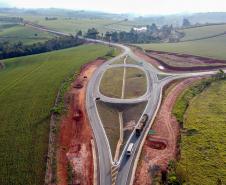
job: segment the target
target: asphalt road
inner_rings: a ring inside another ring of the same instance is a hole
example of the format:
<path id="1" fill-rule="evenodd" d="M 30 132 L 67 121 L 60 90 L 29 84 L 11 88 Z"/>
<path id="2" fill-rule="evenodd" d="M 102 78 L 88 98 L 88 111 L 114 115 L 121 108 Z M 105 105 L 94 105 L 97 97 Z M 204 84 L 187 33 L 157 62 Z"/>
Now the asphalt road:
<path id="1" fill-rule="evenodd" d="M 142 63 L 143 65 L 139 67 L 146 71 L 146 75 L 148 76 L 148 83 L 149 83 L 146 94 L 143 96 L 138 98 L 125 100 L 106 97 L 99 93 L 99 85 L 102 75 L 109 67 L 108 65 L 118 59 L 118 57 L 111 60 L 102 65 L 95 73 L 90 82 L 88 88 L 87 94 L 90 98 L 92 95 L 92 104 L 95 104 L 95 98 L 98 97 L 103 101 L 110 103 L 127 104 L 131 104 L 144 101 L 148 101 L 145 109 L 143 113 L 148 115 L 149 117 L 148 123 L 142 133 L 139 137 L 137 137 L 134 130 L 125 146 L 120 158 L 117 162 L 118 169 L 118 174 L 116 180 L 116 185 L 130 185 L 134 163 L 138 150 L 141 146 L 141 143 L 145 138 L 149 129 L 151 128 L 153 118 L 158 110 L 161 100 L 162 94 L 162 90 L 165 85 L 171 81 L 176 79 L 190 77 L 208 75 L 213 74 L 217 72 L 217 70 L 208 72 L 186 73 L 163 73 L 169 76 L 159 81 L 157 74 L 164 74 L 150 64 L 134 55 L 132 51 L 128 47 L 124 52 L 121 56 L 130 56 L 134 60 Z M 111 179 L 111 166 L 114 165 L 111 155 L 110 147 L 107 140 L 107 137 L 104 131 L 103 126 L 102 127 L 101 133 L 99 129 L 97 135 L 102 137 L 103 140 L 105 137 L 105 146 L 97 140 L 97 144 L 99 160 L 100 185 L 108 185 L 112 184 Z M 95 106 L 92 114 L 89 114 L 91 122 L 94 128 L 98 125 L 102 125 L 101 121 L 99 117 L 97 108 Z M 126 154 L 126 150 L 129 144 L 130 143 L 134 143 L 134 149 L 132 154 L 129 158 Z M 109 156 L 108 161 L 103 161 L 103 156 Z M 93 123 L 91 119 L 95 117 L 99 118 L 94 121 Z M 122 64 L 118 66 L 122 67 L 126 65 Z M 117 44 L 118 48 L 122 45 Z M 91 103 L 87 102 L 87 106 Z"/>
<path id="2" fill-rule="evenodd" d="M 219 70 L 215 70 L 206 72 L 184 73 L 164 73 L 160 71 L 153 66 L 142 59 L 136 56 L 128 47 L 121 44 L 111 43 L 112 47 L 113 46 L 119 47 L 123 49 L 123 53 L 120 55 L 106 62 L 97 69 L 94 73 L 88 84 L 86 96 L 86 104 L 88 116 L 93 130 L 95 142 L 97 150 L 98 162 L 98 184 L 103 185 L 112 185 L 111 169 L 112 165 L 118 166 L 118 174 L 116 180 L 116 185 L 132 185 L 131 181 L 133 177 L 134 162 L 137 156 L 138 150 L 142 147 L 141 143 L 144 139 L 152 125 L 155 116 L 158 110 L 159 106 L 161 102 L 162 93 L 162 89 L 166 84 L 175 79 L 191 77 L 197 76 L 210 75 L 215 73 Z M 112 103 L 124 103 L 131 104 L 137 101 L 148 101 L 148 102 L 143 114 L 148 114 L 149 119 L 141 135 L 138 138 L 135 134 L 135 131 L 133 131 L 121 155 L 120 159 L 116 163 L 112 160 L 112 156 L 108 140 L 106 135 L 97 110 L 96 103 L 96 98 L 99 97 L 104 101 Z M 149 85 L 147 91 L 145 95 L 136 99 L 131 99 L 125 101 L 121 99 L 113 99 L 106 97 L 99 93 L 99 85 L 101 78 L 102 74 L 109 68 L 109 64 L 127 55 L 134 59 L 134 60 L 142 63 L 141 68 L 146 71 L 147 76 Z M 36 25 L 31 24 L 27 22 L 28 25 L 40 30 L 50 32 L 59 35 L 69 35 L 62 32 L 60 32 L 46 28 L 43 28 Z M 132 155 L 129 157 L 126 156 L 126 150 L 129 143 L 134 143 L 134 149 Z M 89 41 L 103 44 L 107 45 L 110 43 L 99 40 L 87 39 Z M 158 74 L 170 75 L 169 76 L 161 80 L 158 79 Z"/>

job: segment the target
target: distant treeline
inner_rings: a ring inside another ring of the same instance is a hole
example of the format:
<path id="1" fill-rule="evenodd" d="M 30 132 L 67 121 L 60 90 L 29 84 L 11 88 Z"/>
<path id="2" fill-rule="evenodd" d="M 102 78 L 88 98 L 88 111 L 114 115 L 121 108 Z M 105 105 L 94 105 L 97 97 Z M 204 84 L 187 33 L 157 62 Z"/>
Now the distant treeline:
<path id="1" fill-rule="evenodd" d="M 64 36 L 62 37 L 57 37 L 53 39 L 49 40 L 45 42 L 39 43 L 35 43 L 31 45 L 23 45 L 23 43 L 19 41 L 20 42 L 15 43 L 11 43 L 7 41 L 0 43 L 0 59 L 4 59 L 9 58 L 23 56 L 35 54 L 37 54 L 50 51 L 62 49 L 76 46 L 80 45 L 84 43 L 85 42 L 77 37 L 71 36 Z"/>
<path id="2" fill-rule="evenodd" d="M 132 43 L 143 43 L 164 42 L 177 42 L 184 36 L 184 32 L 178 32 L 171 24 L 170 26 L 166 25 L 165 25 L 161 27 L 160 28 L 155 25 L 157 24 L 153 24 L 151 25 L 147 25 L 143 31 L 138 31 L 132 28 L 129 32 L 124 31 L 120 31 L 106 32 L 105 34 L 99 35 L 99 31 L 98 30 L 94 28 L 88 29 L 88 30 L 85 36 L 89 38 L 94 38 L 92 39 L 100 38 L 109 41 L 115 42 Z"/>
<path id="3" fill-rule="evenodd" d="M 49 19 L 49 21 L 53 20 L 57 20 L 59 18 L 55 17 L 45 17 L 45 20 L 48 21 Z"/>
<path id="4" fill-rule="evenodd" d="M 23 18 L 19 17 L 14 17 L 0 16 L 0 21 L 3 22 L 9 22 L 18 23 L 22 23 L 23 22 Z"/>

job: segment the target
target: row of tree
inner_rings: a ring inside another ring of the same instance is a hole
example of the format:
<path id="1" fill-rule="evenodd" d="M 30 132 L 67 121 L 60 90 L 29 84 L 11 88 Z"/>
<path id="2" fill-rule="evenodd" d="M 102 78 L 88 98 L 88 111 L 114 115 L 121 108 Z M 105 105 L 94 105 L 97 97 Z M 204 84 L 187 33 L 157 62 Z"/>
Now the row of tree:
<path id="1" fill-rule="evenodd" d="M 120 31 L 106 32 L 105 34 L 99 35 L 99 31 L 95 28 L 88 29 L 88 30 L 85 36 L 89 38 L 91 38 L 95 39 L 100 38 L 109 41 L 114 42 L 135 43 L 140 43 L 161 42 L 178 42 L 184 35 L 184 33 L 176 31 L 176 28 L 175 30 L 171 24 L 171 26 L 165 25 L 160 28 L 157 27 L 156 24 L 154 24 L 146 26 L 146 30 L 142 31 L 138 31 L 132 28 L 129 32 L 124 31 Z M 81 31 L 78 33 L 81 34 Z"/>
<path id="2" fill-rule="evenodd" d="M 3 22 L 19 23 L 22 23 L 23 22 L 23 18 L 19 17 L 14 17 L 0 16 L 0 21 Z"/>
<path id="3" fill-rule="evenodd" d="M 49 40 L 45 42 L 35 43 L 31 45 L 23 45 L 23 43 L 19 41 L 20 42 L 15 43 L 11 43 L 7 41 L 0 43 L 0 59 L 4 59 L 9 58 L 23 56 L 35 54 L 56 50 L 67 48 L 77 46 L 84 43 L 84 41 L 80 39 L 76 36 L 65 36 L 63 37 L 56 37 L 53 39 Z"/>

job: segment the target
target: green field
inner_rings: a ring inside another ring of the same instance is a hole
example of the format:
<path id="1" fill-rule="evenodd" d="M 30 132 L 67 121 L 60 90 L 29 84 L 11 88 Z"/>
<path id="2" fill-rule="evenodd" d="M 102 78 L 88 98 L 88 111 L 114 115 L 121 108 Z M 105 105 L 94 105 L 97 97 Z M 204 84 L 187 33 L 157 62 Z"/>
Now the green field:
<path id="1" fill-rule="evenodd" d="M 108 31 L 116 31 L 114 30 L 129 31 L 131 30 L 133 24 L 138 24 L 130 21 L 118 24 L 114 24 L 114 23 L 118 22 L 112 19 L 98 19 L 92 18 L 94 19 L 84 18 L 81 19 L 77 18 L 73 18 L 69 19 L 64 17 L 60 17 L 59 16 L 57 20 L 48 20 L 48 21 L 43 17 L 35 17 L 29 18 L 31 17 L 25 17 L 25 19 L 34 21 L 36 23 L 50 28 L 55 30 L 73 34 L 77 33 L 80 29 L 83 33 L 86 33 L 89 28 L 96 28 L 100 33 L 104 33 Z M 108 25 L 111 24 L 113 25 Z"/>
<path id="2" fill-rule="evenodd" d="M 150 44 L 145 44 L 137 45 L 145 49 L 149 49 L 159 51 L 163 51 L 179 53 L 188 54 L 194 55 L 207 57 L 217 59 L 221 59 L 226 60 L 226 52 L 225 54 L 226 48 L 226 35 L 222 36 L 221 36 L 213 38 L 202 40 L 193 41 L 177 43 L 170 43 Z"/>
<path id="3" fill-rule="evenodd" d="M 49 33 L 40 31 L 33 28 L 27 27 L 20 25 L 15 25 L 13 26 L 12 26 L 4 28 L 0 26 L 0 42 L 8 40 L 8 41 L 13 43 L 15 42 L 22 41 L 24 45 L 25 44 L 32 44 L 36 42 L 42 42 L 54 37 L 55 36 Z M 5 37 L 12 37 L 10 38 L 3 38 Z"/>
<path id="4" fill-rule="evenodd" d="M 107 53 L 109 49 L 107 47 L 100 45 L 84 45 L 78 47 L 62 50 L 36 55 L 29 56 L 4 60 L 6 67 L 5 69 L 0 71 L 0 138 L 0 185 L 19 185 L 23 184 L 30 185 L 41 185 L 44 181 L 45 166 L 48 143 L 49 122 L 50 116 L 50 110 L 54 104 L 57 92 L 62 82 L 66 77 L 71 76 L 78 71 L 83 64 Z"/>
<path id="5" fill-rule="evenodd" d="M 199 27 L 197 27 L 193 28 L 178 30 L 183 32 L 185 33 L 185 37 L 182 38 L 181 41 L 188 40 L 199 39 L 205 37 L 207 37 L 222 33 L 226 31 L 226 24 L 221 24 L 223 25 L 215 25 Z"/>
<path id="6" fill-rule="evenodd" d="M 220 179 L 224 185 L 226 182 L 226 152 L 226 137 L 225 139 L 226 131 L 226 93 L 225 95 L 226 87 L 226 80 L 222 81 L 218 81 L 213 83 L 207 89 L 190 101 L 189 106 L 184 117 L 184 130 L 182 134 L 181 145 L 181 158 L 178 164 L 180 170 L 180 174 L 183 174 L 183 179 L 187 179 L 187 184 L 197 185 L 202 184 L 208 185 L 219 184 Z M 178 101 L 177 104 L 183 104 L 184 100 L 184 95 L 188 96 L 189 93 L 185 93 Z M 181 105 L 177 106 L 176 104 L 176 108 L 181 107 Z M 183 105 L 182 108 L 183 111 Z"/>

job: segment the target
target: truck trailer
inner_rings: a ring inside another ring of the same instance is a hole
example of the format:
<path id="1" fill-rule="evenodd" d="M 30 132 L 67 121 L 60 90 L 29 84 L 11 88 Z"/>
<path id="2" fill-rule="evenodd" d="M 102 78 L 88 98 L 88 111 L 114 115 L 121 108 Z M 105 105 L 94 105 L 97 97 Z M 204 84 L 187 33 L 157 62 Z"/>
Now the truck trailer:
<path id="1" fill-rule="evenodd" d="M 148 119 L 148 115 L 146 114 L 144 114 L 141 120 L 138 124 L 136 128 L 136 135 L 139 136 L 140 136 L 140 134 L 143 130 L 143 129 L 145 126 Z"/>

